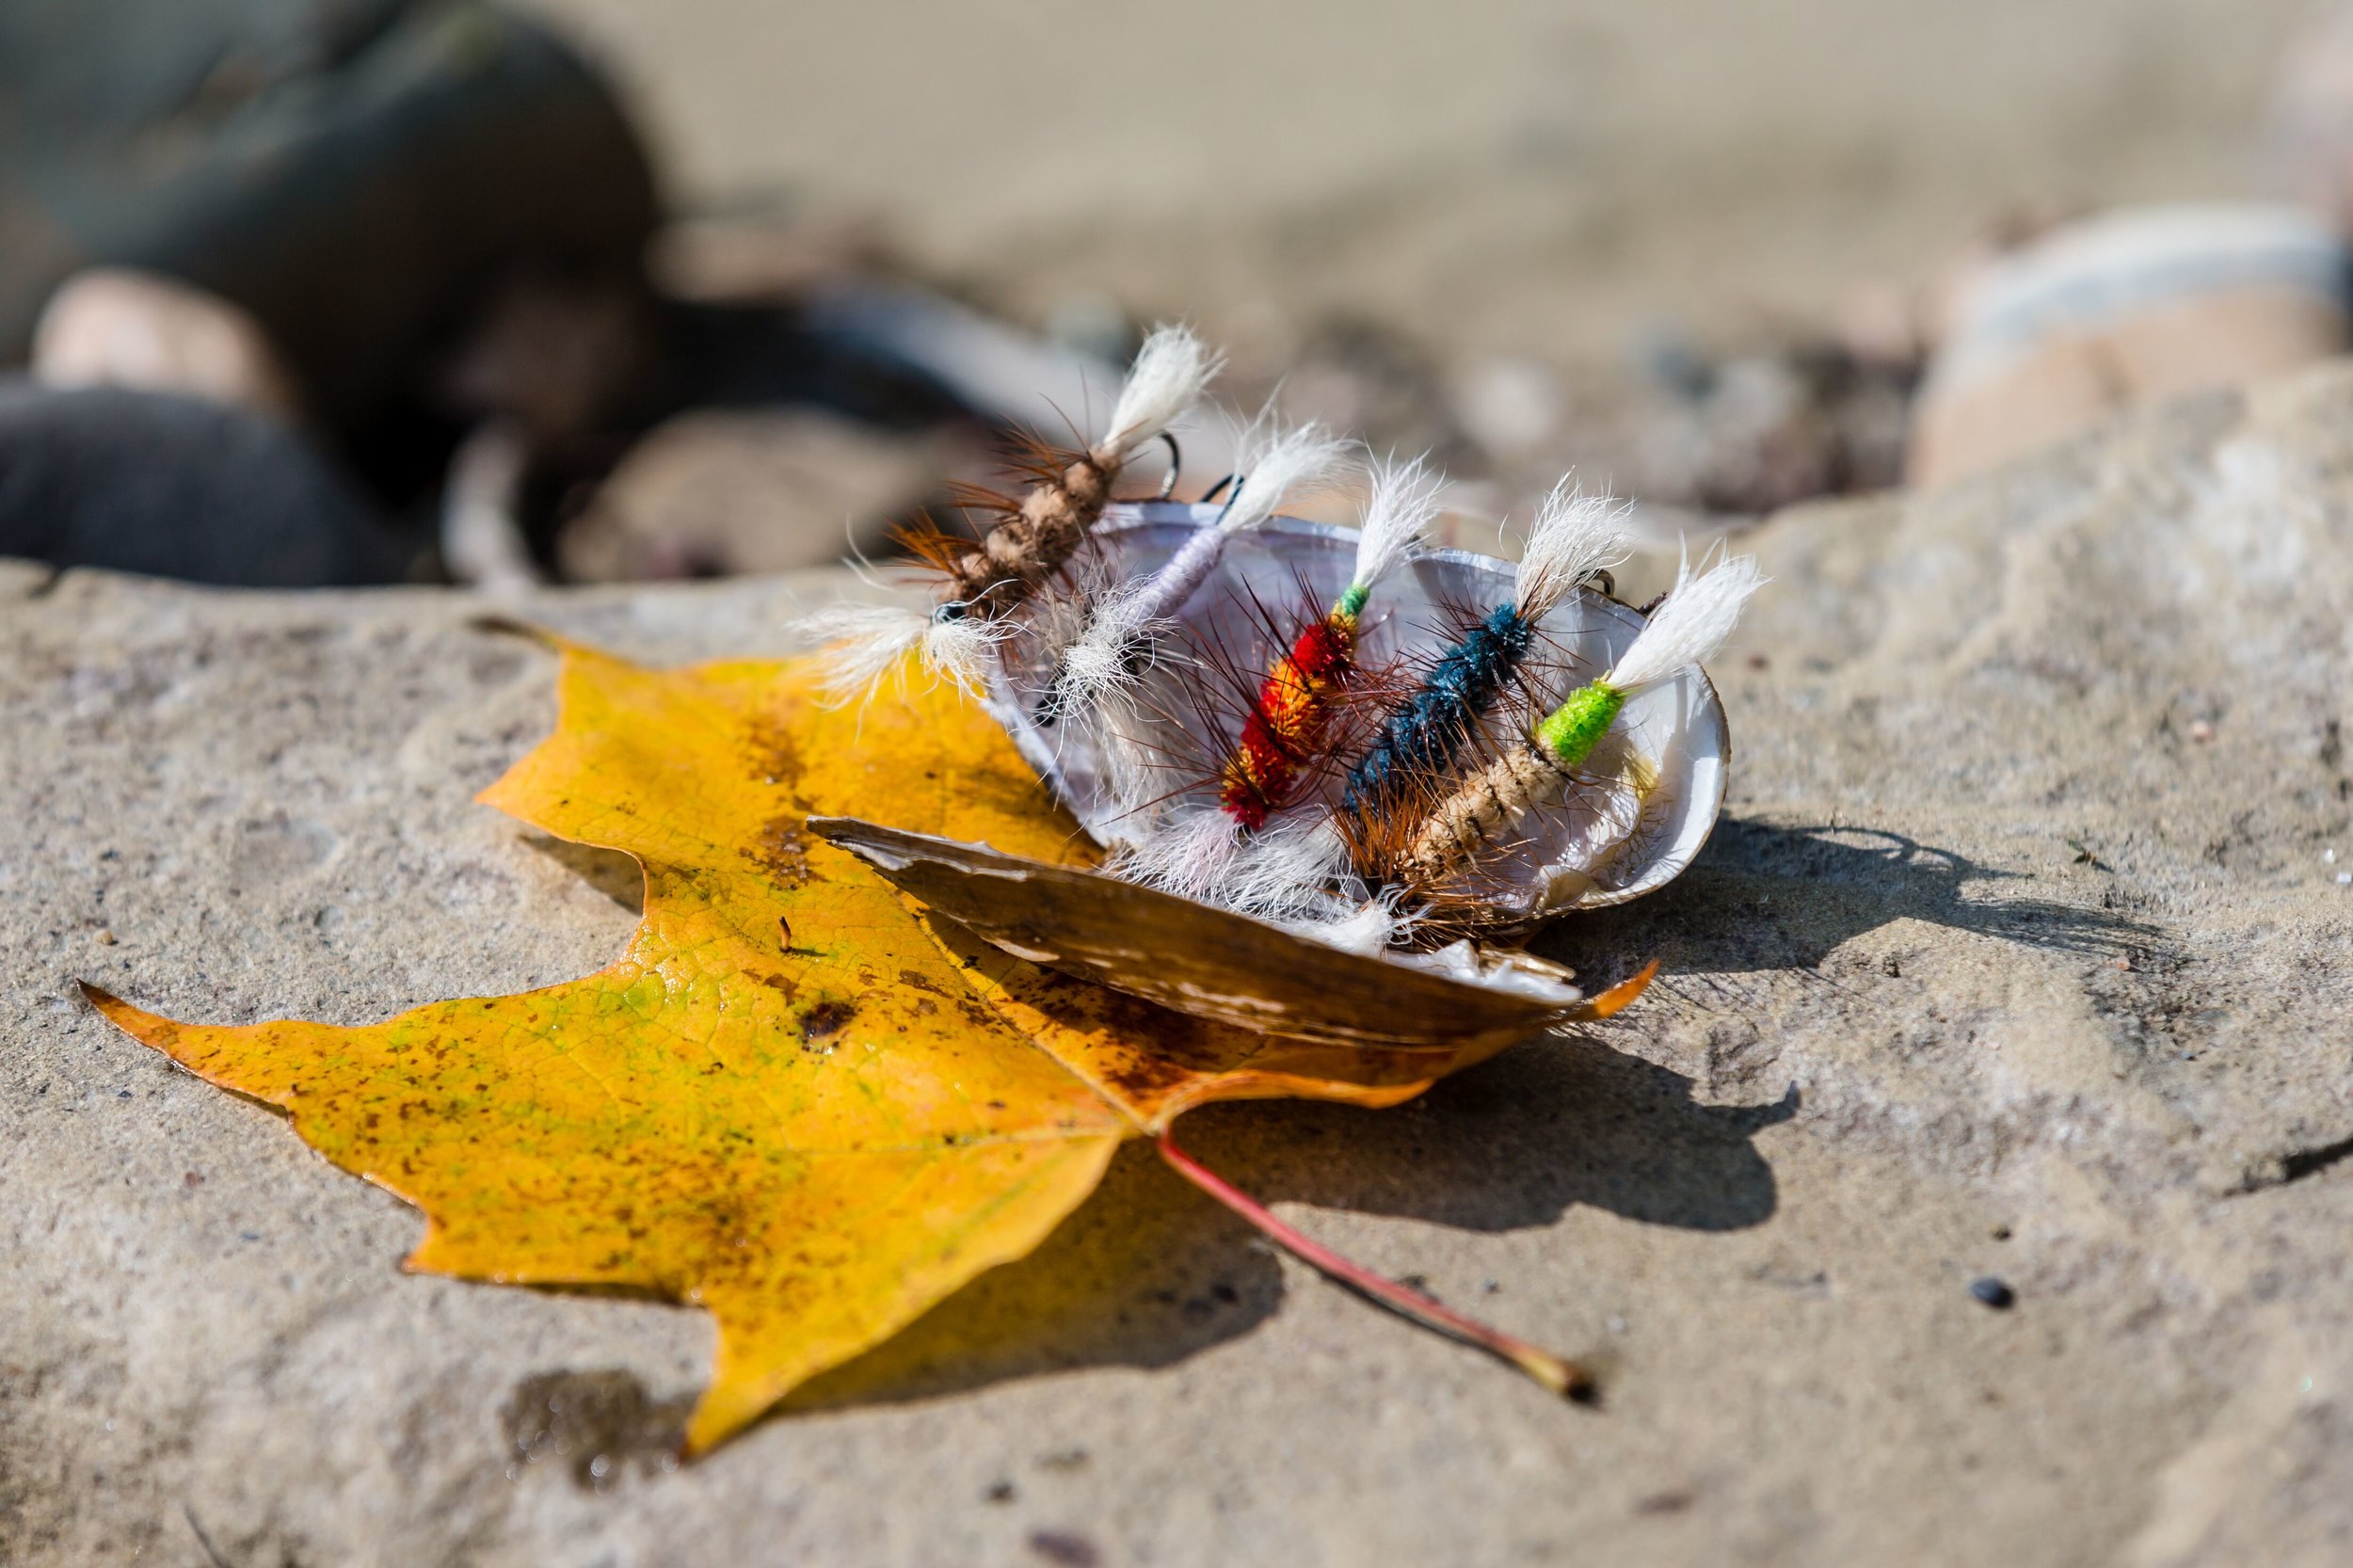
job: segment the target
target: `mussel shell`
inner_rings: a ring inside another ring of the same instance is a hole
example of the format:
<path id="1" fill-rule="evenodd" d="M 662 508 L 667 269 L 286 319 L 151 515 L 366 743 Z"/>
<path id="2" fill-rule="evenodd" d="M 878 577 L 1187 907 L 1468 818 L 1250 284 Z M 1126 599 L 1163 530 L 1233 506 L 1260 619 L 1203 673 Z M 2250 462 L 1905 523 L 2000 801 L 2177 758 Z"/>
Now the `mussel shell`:
<path id="1" fill-rule="evenodd" d="M 1559 967 L 1521 956 L 1500 961 L 1480 981 L 1452 978 L 1431 968 L 1343 952 L 1260 921 L 1089 871 L 1020 858 L 990 849 L 848 818 L 810 817 L 808 831 L 856 855 L 895 886 L 1007 952 L 1083 980 L 1103 984 L 1181 1012 L 1263 1033 L 1352 1048 L 1455 1052 L 1469 1048 L 1497 1048 L 1561 1023 L 1605 1015 L 1616 1005 L 1609 996 L 1587 1000 Z"/>
<path id="2" fill-rule="evenodd" d="M 1596 761 L 1612 778 L 1525 824 L 1520 843 L 1487 857 L 1448 898 L 1452 920 L 1511 926 L 1557 911 L 1607 907 L 1657 888 L 1683 872 L 1703 846 L 1723 801 L 1730 741 L 1721 705 L 1705 674 L 1695 669 L 1634 696 Z M 1227 541 L 1215 574 L 1177 614 L 1178 630 L 1160 644 L 1137 697 L 1168 788 L 1152 792 L 1176 806 L 1214 807 L 1216 764 L 1232 749 L 1245 711 L 1246 686 L 1282 653 L 1298 627 L 1338 596 L 1353 574 L 1354 531 L 1280 517 Z M 989 675 L 987 705 L 1027 759 L 1099 843 L 1130 842 L 1144 824 L 1111 790 L 1100 719 L 1082 714 L 1045 725 L 1038 720 L 1072 616 L 1071 602 L 1046 600 L 1024 613 Z M 1361 626 L 1359 664 L 1415 669 L 1443 651 L 1463 619 L 1512 598 L 1513 565 L 1465 552 L 1438 549 L 1412 559 L 1377 586 Z M 1645 624 L 1639 612 L 1590 589 L 1571 595 L 1541 622 L 1539 648 L 1521 671 L 1530 696 L 1500 704 L 1482 726 L 1490 754 L 1521 739 L 1535 712 L 1609 668 Z M 1194 532 L 1214 522 L 1216 506 L 1147 502 L 1112 506 L 1080 569 L 1097 583 L 1116 583 L 1157 571 Z M 1338 779 L 1326 778 L 1292 810 L 1304 816 L 1337 800 Z"/>

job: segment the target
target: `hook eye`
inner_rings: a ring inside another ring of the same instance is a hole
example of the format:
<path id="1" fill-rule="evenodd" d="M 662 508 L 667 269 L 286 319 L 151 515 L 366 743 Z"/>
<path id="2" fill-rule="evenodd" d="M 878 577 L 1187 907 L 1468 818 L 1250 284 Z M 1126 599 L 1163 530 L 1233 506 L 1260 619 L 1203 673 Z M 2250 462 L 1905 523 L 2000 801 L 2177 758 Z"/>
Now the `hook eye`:
<path id="1" fill-rule="evenodd" d="M 1157 495 L 1158 500 L 1164 502 L 1170 499 L 1179 480 L 1182 465 L 1182 454 L 1178 441 L 1172 433 L 1163 430 L 1159 439 L 1168 447 L 1170 456 L 1169 465 Z"/>

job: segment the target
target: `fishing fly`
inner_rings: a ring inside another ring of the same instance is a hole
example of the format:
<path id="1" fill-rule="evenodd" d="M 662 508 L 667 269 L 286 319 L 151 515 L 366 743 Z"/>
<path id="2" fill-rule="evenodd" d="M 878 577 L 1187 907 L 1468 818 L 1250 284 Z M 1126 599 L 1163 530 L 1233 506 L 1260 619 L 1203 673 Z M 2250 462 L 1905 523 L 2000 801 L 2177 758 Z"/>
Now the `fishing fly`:
<path id="1" fill-rule="evenodd" d="M 915 650 L 926 673 L 975 692 L 991 658 L 1012 632 L 1010 617 L 1064 570 L 1098 524 L 1127 465 L 1194 407 L 1221 365 L 1188 328 L 1164 324 L 1147 336 L 1119 392 L 1105 435 L 1085 449 L 1067 453 L 1041 447 L 1031 464 L 1032 486 L 1017 502 L 1005 502 L 999 520 L 977 541 L 934 529 L 918 529 L 903 536 L 911 553 L 944 578 L 940 600 L 931 612 L 884 605 L 843 605 L 818 612 L 801 623 L 802 634 L 828 643 L 821 655 L 824 685 L 836 701 L 856 701 Z"/>
<path id="2" fill-rule="evenodd" d="M 1288 430 L 1263 424 L 1245 439 L 1243 465 L 1232 482 L 1232 492 L 1211 524 L 1195 532 L 1160 570 L 1110 590 L 1097 600 L 1080 634 L 1065 650 L 1037 710 L 1038 723 L 1047 726 L 1134 684 L 1147 661 L 1147 648 L 1215 572 L 1227 542 L 1267 521 L 1298 494 L 1330 484 L 1347 462 L 1350 446 L 1311 424 Z"/>
<path id="3" fill-rule="evenodd" d="M 1502 841 L 1537 811 L 1558 803 L 1580 778 L 1580 770 L 1616 723 L 1632 696 L 1696 667 L 1715 655 L 1730 636 L 1748 600 L 1765 581 L 1752 557 L 1732 557 L 1693 579 L 1687 559 L 1673 588 L 1626 651 L 1605 674 L 1577 688 L 1535 723 L 1528 736 L 1446 793 L 1415 829 L 1393 871 L 1409 888 L 1433 888 L 1444 884 L 1482 850 Z"/>
<path id="4" fill-rule="evenodd" d="M 1362 618 L 1376 585 L 1401 565 L 1438 514 L 1443 479 L 1417 458 L 1407 464 L 1389 463 L 1374 475 L 1370 499 L 1360 527 L 1352 579 L 1322 617 L 1305 626 L 1266 676 L 1243 724 L 1237 746 L 1221 770 L 1220 801 L 1240 830 L 1256 833 L 1294 798 L 1298 786 L 1326 744 L 1340 690 L 1356 675 Z"/>
<path id="5" fill-rule="evenodd" d="M 1340 808 L 1351 815 L 1391 808 L 1407 782 L 1445 774 L 1456 764 L 1482 721 L 1509 689 L 1539 646 L 1541 623 L 1578 588 L 1624 559 L 1625 552 L 1619 525 L 1624 509 L 1609 497 L 1586 494 L 1565 478 L 1545 497 L 1529 529 L 1510 598 L 1479 616 L 1433 660 L 1424 680 L 1387 717 L 1350 771 Z"/>

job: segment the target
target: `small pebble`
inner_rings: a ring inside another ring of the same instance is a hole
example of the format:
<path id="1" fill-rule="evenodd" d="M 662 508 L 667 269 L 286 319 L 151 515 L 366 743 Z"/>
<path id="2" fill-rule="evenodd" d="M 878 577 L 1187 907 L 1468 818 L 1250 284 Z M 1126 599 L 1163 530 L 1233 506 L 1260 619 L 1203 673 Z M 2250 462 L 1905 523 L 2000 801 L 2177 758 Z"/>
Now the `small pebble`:
<path id="1" fill-rule="evenodd" d="M 2215 733 L 2213 726 L 2205 720 L 2192 721 L 2188 728 L 2189 738 L 2195 743 L 2202 744 L 2212 742 Z"/>
<path id="2" fill-rule="evenodd" d="M 2336 874 L 2336 883 L 2341 886 L 2353 885 L 2353 872 L 2341 872 Z"/>
<path id="3" fill-rule="evenodd" d="M 2011 1288 L 2001 1279 L 1991 1275 L 1976 1279 L 1969 1287 L 1970 1294 L 1982 1304 L 1996 1310 L 2006 1310 L 2014 1304 L 2015 1296 Z"/>

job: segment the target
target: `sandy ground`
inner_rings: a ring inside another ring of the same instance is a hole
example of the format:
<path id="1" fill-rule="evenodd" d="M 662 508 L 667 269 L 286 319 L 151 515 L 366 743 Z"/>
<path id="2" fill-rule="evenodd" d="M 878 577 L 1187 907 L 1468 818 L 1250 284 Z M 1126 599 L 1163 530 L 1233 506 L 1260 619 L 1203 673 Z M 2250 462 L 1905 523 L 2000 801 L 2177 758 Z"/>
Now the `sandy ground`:
<path id="1" fill-rule="evenodd" d="M 1609 360 L 1663 321 L 1705 333 L 1833 310 L 1861 283 L 1926 278 L 1987 221 L 2013 209 L 2237 194 L 2260 187 L 2266 82 L 2313 0 L 1673 0 L 1648 5 L 1511 0 L 1417 7 L 1208 0 L 1180 9 L 1042 0 L 1027 5 L 763 5 L 731 0 L 538 0 L 584 31 L 638 100 L 680 193 L 703 205 L 792 199 L 821 210 L 873 210 L 914 255 L 1032 319 L 1073 298 L 1106 295 L 1140 312 L 1186 312 L 1240 346 L 1317 312 L 1356 312 L 1463 351 L 1521 351 L 1564 361 Z"/>

